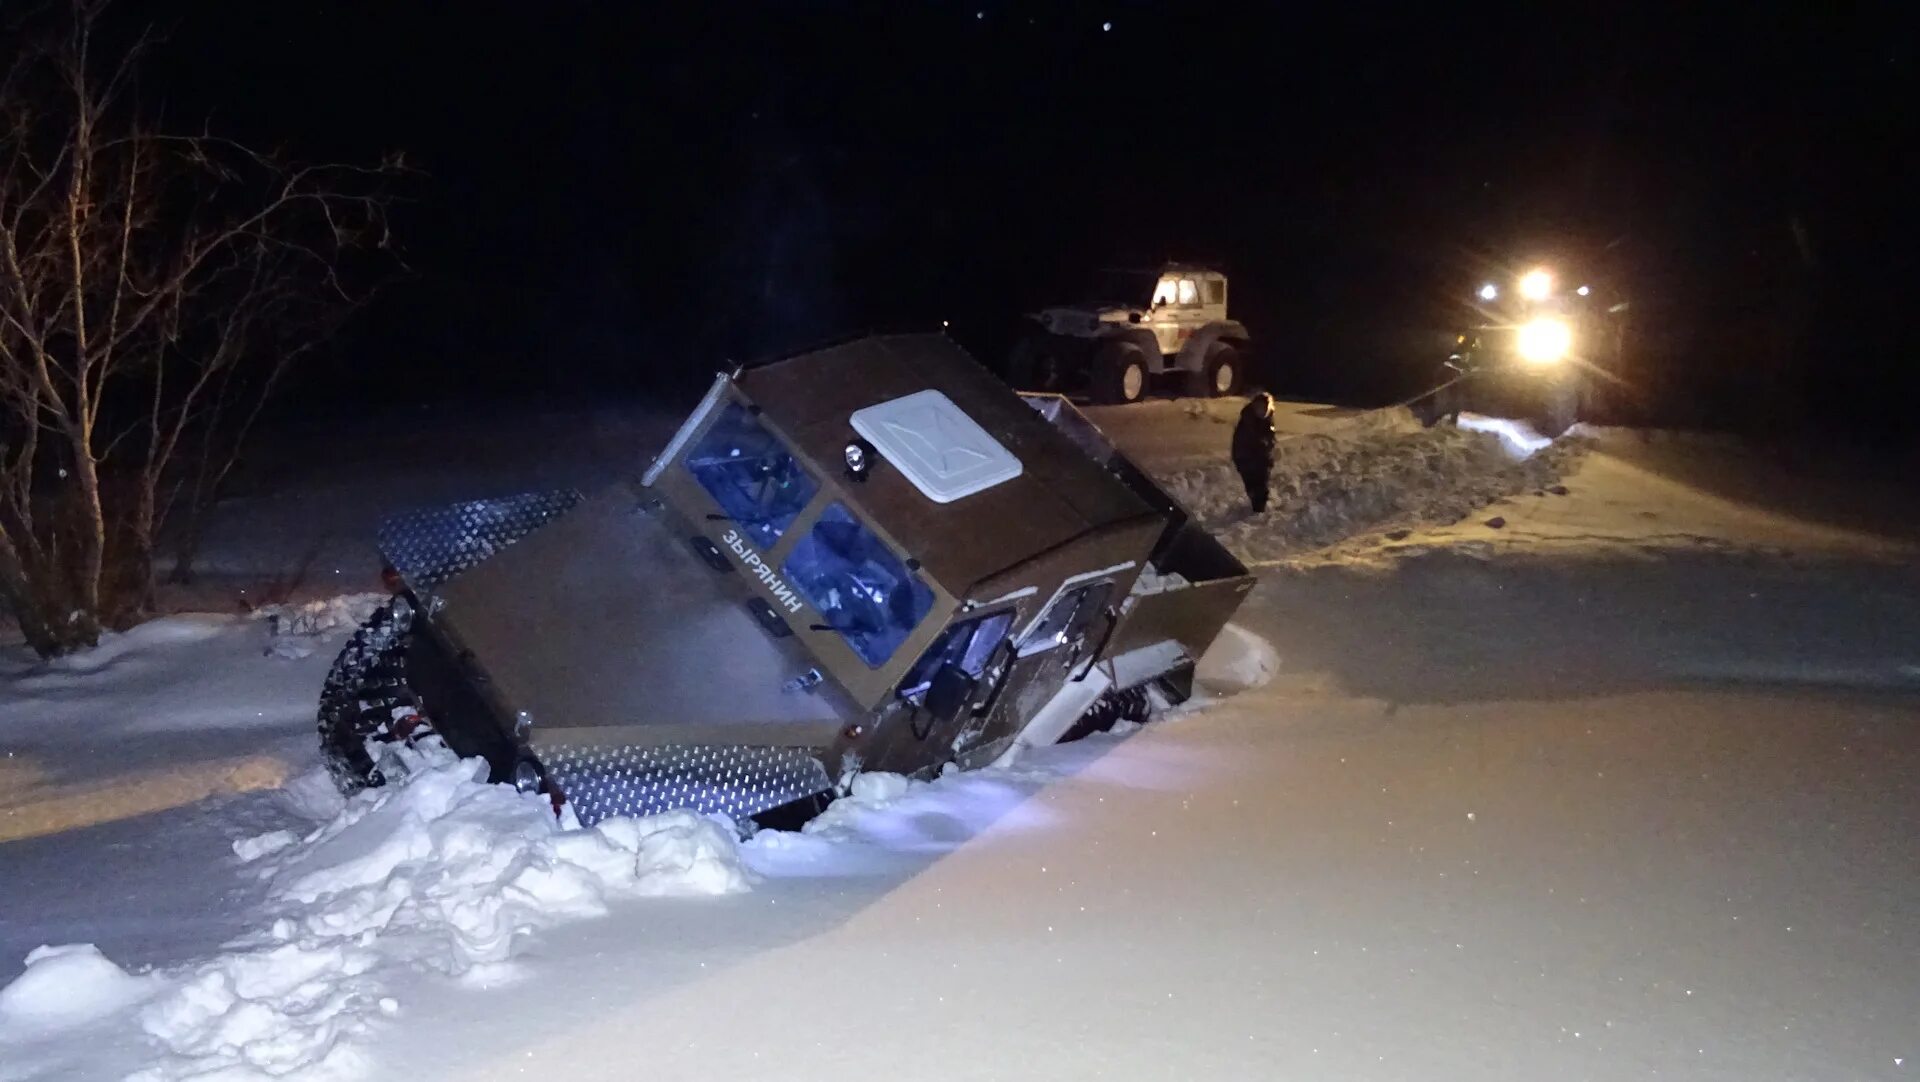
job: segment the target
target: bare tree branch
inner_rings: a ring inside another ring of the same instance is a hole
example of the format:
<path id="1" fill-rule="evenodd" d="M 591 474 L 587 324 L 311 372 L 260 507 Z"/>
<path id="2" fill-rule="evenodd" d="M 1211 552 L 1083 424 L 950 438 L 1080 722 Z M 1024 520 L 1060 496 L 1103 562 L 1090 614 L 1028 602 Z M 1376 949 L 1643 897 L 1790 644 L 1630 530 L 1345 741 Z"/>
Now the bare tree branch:
<path id="1" fill-rule="evenodd" d="M 372 166 L 298 165 L 207 131 L 174 135 L 145 124 L 134 88 L 145 35 L 95 77 L 95 29 L 105 0 L 70 0 L 63 31 L 51 47 L 28 50 L 0 78 L 0 602 L 12 609 L 37 649 L 51 653 L 92 642 L 102 624 L 133 616 L 152 599 L 153 552 L 170 512 L 188 517 L 182 567 L 189 560 L 204 518 L 268 399 L 297 360 L 309 354 L 366 295 L 348 261 L 355 252 L 388 250 L 385 183 L 403 167 L 398 158 Z"/>

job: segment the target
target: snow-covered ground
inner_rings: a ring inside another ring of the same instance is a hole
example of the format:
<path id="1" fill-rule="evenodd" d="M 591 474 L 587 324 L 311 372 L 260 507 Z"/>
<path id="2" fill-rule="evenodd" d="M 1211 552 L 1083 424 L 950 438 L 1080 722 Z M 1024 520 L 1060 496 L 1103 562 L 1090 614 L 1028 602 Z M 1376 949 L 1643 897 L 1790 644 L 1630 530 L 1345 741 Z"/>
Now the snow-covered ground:
<path id="1" fill-rule="evenodd" d="M 420 762 L 413 783 L 343 804 L 313 775 L 312 711 L 319 681 L 358 599 L 261 615 L 171 616 L 54 666 L 0 657 L 0 1079 L 245 1077 L 594 1078 L 1909 1078 L 1920 1062 L 1920 928 L 1906 914 L 1920 888 L 1920 577 L 1901 538 L 1800 514 L 1781 474 L 1742 493 L 1738 449 L 1603 431 L 1538 477 L 1474 433 L 1418 434 L 1390 422 L 1298 407 L 1324 448 L 1282 462 L 1341 463 L 1374 489 L 1315 550 L 1280 525 L 1236 523 L 1230 497 L 1207 511 L 1249 555 L 1278 554 L 1204 675 L 1205 707 L 1119 735 L 1033 752 L 1008 766 L 922 784 L 875 777 L 802 834 L 763 833 L 743 845 L 685 819 L 561 831 L 533 805 L 442 760 Z M 234 590 L 271 547 L 368 518 L 395 494 L 345 466 L 305 488 L 300 475 L 232 508 L 217 545 Z M 1170 478 L 1218 464 L 1201 449 L 1226 427 L 1171 402 L 1108 430 Z M 1439 456 L 1449 484 L 1488 485 L 1490 505 L 1443 525 L 1454 506 L 1403 481 L 1411 454 Z M 410 454 L 393 487 L 435 496 L 494 474 L 469 462 L 436 474 L 429 444 Z M 562 449 L 512 480 L 570 480 L 594 469 Z"/>

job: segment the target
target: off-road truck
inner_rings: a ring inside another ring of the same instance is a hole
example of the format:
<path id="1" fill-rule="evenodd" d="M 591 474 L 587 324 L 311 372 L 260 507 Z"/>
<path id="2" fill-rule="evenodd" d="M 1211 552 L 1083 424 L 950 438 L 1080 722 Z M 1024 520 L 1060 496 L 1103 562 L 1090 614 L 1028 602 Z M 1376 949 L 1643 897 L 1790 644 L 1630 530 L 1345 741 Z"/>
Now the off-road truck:
<path id="1" fill-rule="evenodd" d="M 1208 268 L 1170 264 L 1155 272 L 1104 271 L 1086 303 L 1045 309 L 1028 317 L 1009 360 L 1009 379 L 1019 389 L 1055 393 L 1085 392 L 1097 403 L 1131 403 L 1147 394 L 1156 381 L 1177 383 L 1177 390 L 1193 396 L 1225 396 L 1239 393 L 1245 381 L 1250 339 L 1244 326 L 1227 315 L 1228 284 L 1225 274 Z"/>

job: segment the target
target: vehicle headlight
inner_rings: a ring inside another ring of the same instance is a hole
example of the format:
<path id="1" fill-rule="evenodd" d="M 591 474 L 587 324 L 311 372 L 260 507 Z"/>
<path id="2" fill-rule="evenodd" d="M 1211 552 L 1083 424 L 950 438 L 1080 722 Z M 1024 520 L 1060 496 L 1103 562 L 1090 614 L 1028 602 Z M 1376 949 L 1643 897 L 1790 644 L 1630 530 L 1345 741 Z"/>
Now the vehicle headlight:
<path id="1" fill-rule="evenodd" d="M 1519 280 L 1519 289 L 1522 296 L 1529 301 L 1544 301 L 1551 295 L 1553 287 L 1553 278 L 1551 273 L 1542 267 L 1528 272 Z"/>
<path id="2" fill-rule="evenodd" d="M 1499 292 L 1497 287 L 1492 283 L 1486 283 L 1481 286 L 1477 292 L 1481 300 L 1490 302 L 1496 300 Z"/>
<path id="3" fill-rule="evenodd" d="M 1562 319 L 1541 316 L 1524 324 L 1518 329 L 1517 350 L 1521 358 L 1528 363 L 1541 365 L 1558 363 L 1572 351 L 1573 333 L 1571 326 Z"/>

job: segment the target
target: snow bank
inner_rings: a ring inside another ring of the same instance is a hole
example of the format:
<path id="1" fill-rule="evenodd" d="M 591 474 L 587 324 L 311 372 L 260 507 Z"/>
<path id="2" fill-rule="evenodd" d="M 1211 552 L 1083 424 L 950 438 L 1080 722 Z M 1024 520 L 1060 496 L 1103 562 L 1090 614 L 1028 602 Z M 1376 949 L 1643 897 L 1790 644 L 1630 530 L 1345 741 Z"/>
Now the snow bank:
<path id="1" fill-rule="evenodd" d="M 1491 426 L 1484 432 L 1443 424 L 1424 430 L 1402 411 L 1382 411 L 1368 422 L 1334 433 L 1289 437 L 1278 444 L 1267 513 L 1251 516 L 1240 481 L 1229 464 L 1217 463 L 1176 471 L 1161 478 L 1167 489 L 1243 560 L 1260 562 L 1284 559 L 1392 525 L 1453 522 L 1498 499 L 1552 485 L 1585 447 L 1583 440 L 1562 440 L 1529 451 L 1528 432 Z"/>
<path id="2" fill-rule="evenodd" d="M 754 876 L 742 861 L 731 825 L 681 812 L 639 819 L 610 819 L 588 831 L 556 817 L 547 799 L 486 782 L 487 766 L 435 747 L 397 750 L 404 781 L 344 800 L 334 815 L 301 839 L 284 830 L 236 841 L 233 851 L 270 885 L 263 931 L 204 963 L 142 978 L 128 975 L 88 945 L 42 949 L 29 956 L 27 973 L 0 991 L 0 1024 L 47 1029 L 98 1020 L 146 1000 L 137 1010 L 137 1025 L 163 1049 L 162 1060 L 135 1077 L 152 1082 L 228 1072 L 277 1076 L 321 1064 L 347 1066 L 349 1042 L 401 1008 L 391 991 L 397 974 L 422 970 L 454 977 L 494 977 L 532 933 L 562 923 L 601 915 L 619 898 L 729 894 L 751 889 Z"/>

